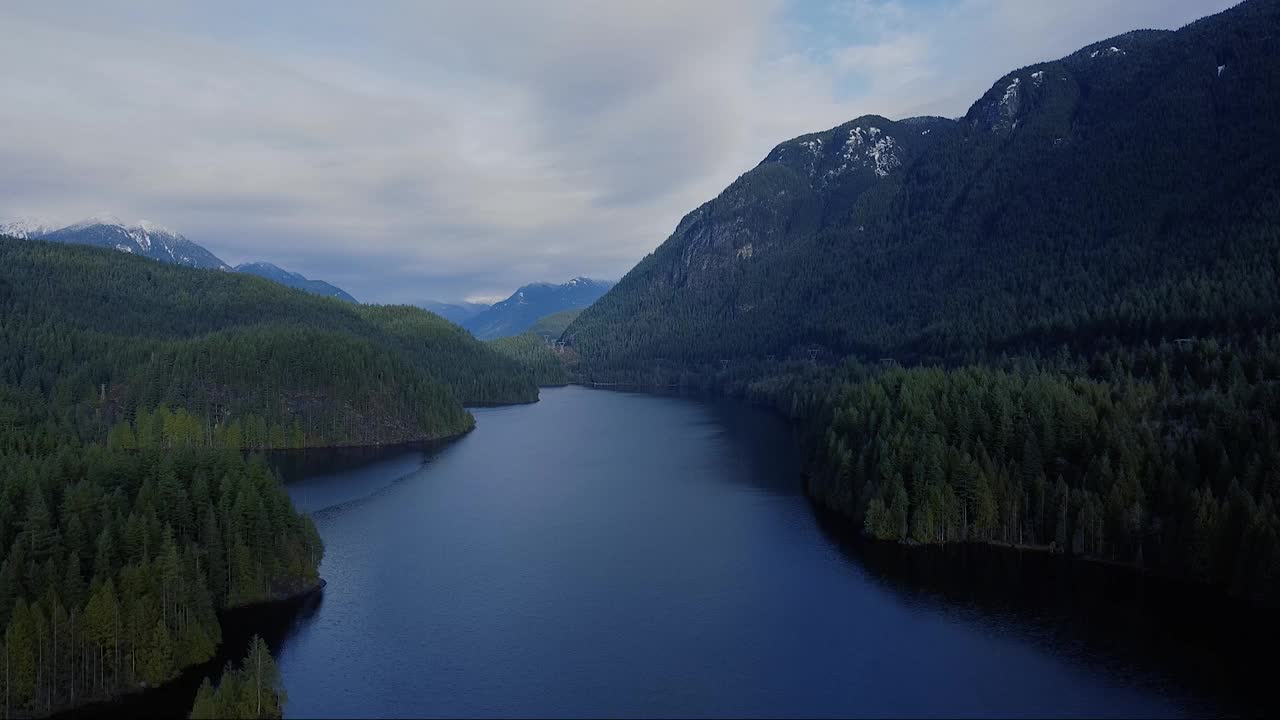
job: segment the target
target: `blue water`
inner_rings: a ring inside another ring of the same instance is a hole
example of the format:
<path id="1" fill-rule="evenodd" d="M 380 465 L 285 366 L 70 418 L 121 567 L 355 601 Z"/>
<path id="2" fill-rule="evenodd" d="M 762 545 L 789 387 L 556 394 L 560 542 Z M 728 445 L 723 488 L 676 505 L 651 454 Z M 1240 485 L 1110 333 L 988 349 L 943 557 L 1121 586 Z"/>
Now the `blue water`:
<path id="1" fill-rule="evenodd" d="M 1148 676 L 1061 647 L 1016 622 L 897 589 L 879 581 L 824 535 L 800 489 L 798 457 L 785 427 L 765 413 L 689 400 L 569 387 L 545 391 L 535 405 L 476 410 L 477 428 L 463 439 L 434 450 L 397 451 L 362 467 L 312 476 L 289 485 L 296 504 L 313 513 L 328 550 L 320 572 L 329 582 L 318 611 L 301 621 L 277 649 L 291 716 L 1175 716 L 1192 712 L 1177 693 Z"/>

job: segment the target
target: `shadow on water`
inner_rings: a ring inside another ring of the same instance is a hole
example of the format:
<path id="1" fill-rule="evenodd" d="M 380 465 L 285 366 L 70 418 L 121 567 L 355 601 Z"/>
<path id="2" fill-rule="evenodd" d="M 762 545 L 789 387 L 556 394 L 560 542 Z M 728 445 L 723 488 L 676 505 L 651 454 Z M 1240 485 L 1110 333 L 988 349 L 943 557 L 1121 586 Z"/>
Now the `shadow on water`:
<path id="1" fill-rule="evenodd" d="M 967 615 L 999 630 L 1016 632 L 1042 647 L 1113 671 L 1116 678 L 1141 676 L 1175 695 L 1206 700 L 1190 702 L 1192 714 L 1276 716 L 1280 702 L 1272 690 L 1275 668 L 1274 655 L 1280 633 L 1275 614 L 1228 598 L 1218 588 L 1139 573 L 1125 567 L 1050 555 L 1044 552 L 974 543 L 952 543 L 945 546 L 915 546 L 866 540 L 853 530 L 846 519 L 813 504 L 818 524 L 829 540 L 882 586 L 949 613 Z"/>
<path id="2" fill-rule="evenodd" d="M 278 653 L 281 644 L 296 628 L 318 612 L 323 602 L 323 589 L 290 600 L 235 609 L 220 614 L 223 637 L 217 655 L 206 663 L 187 669 L 176 679 L 159 687 L 128 694 L 112 700 L 93 703 L 58 714 L 52 717 L 73 720 L 126 717 L 135 718 L 185 718 L 189 713 L 200 685 L 207 676 L 217 682 L 226 663 L 238 664 L 246 653 L 253 634 L 261 635 L 273 653 Z"/>

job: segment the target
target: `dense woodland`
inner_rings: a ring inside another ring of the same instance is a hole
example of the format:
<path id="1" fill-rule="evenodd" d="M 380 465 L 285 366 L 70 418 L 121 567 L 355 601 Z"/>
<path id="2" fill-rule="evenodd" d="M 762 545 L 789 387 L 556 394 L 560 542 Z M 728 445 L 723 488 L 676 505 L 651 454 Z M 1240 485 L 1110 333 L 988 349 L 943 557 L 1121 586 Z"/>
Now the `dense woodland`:
<path id="1" fill-rule="evenodd" d="M 535 370 L 502 355 L 437 316 L 415 308 L 362 306 L 306 294 L 257 277 L 165 265 L 111 250 L 0 238 L 0 611 L 6 715 L 41 714 L 173 678 L 181 669 L 212 658 L 221 638 L 219 610 L 279 598 L 314 588 L 323 547 L 311 520 L 298 514 L 280 484 L 261 460 L 245 460 L 243 450 L 325 445 L 381 443 L 455 435 L 474 423 L 462 404 L 536 400 Z M 228 678 L 195 709 L 220 715 L 241 702 L 241 674 Z M 255 705 L 255 716 L 279 715 L 280 704 Z"/>
<path id="2" fill-rule="evenodd" d="M 0 546 L 7 548 L 0 566 L 0 623 L 5 629 L 4 671 L 6 711 L 12 714 L 43 713 L 145 684 L 152 687 L 174 677 L 182 668 L 211 659 L 221 639 L 217 610 L 285 596 L 315 586 L 323 546 L 310 519 L 297 514 L 277 479 L 261 461 L 246 462 L 237 451 L 164 450 L 122 451 L 70 442 L 40 457 L 10 450 L 0 451 Z"/>
<path id="3" fill-rule="evenodd" d="M 1280 603 L 1280 430 L 1280 33 L 1280 2 L 1254 0 L 1176 32 L 1133 32 L 1004 76 L 960 121 L 925 118 L 895 123 L 874 116 L 784 144 L 714 200 L 685 218 L 671 238 L 565 330 L 578 380 L 698 384 L 747 393 L 796 417 L 807 429 L 812 495 L 876 537 L 921 542 L 977 539 L 1039 546 L 1214 582 L 1260 602 Z M 927 133 L 929 143 L 901 143 L 900 164 L 882 175 L 830 181 L 841 134 L 874 128 L 885 134 Z"/>
<path id="4" fill-rule="evenodd" d="M 529 372 L 539 386 L 560 386 L 568 383 L 568 374 L 563 363 L 547 340 L 532 331 L 489 341 L 490 346 L 498 352 L 516 361 Z"/>
<path id="5" fill-rule="evenodd" d="M 32 451 L 44 451 L 62 435 L 104 440 L 110 431 L 127 448 L 131 433 L 140 447 L 150 444 L 253 448 L 385 443 L 447 436 L 468 430 L 474 422 L 462 405 L 533 401 L 538 393 L 529 372 L 438 316 L 412 307 L 358 305 L 310 295 L 255 277 L 164 265 L 104 249 L 0 239 L 0 406 L 34 419 L 22 437 Z M 148 423 L 160 415 L 158 430 Z"/>

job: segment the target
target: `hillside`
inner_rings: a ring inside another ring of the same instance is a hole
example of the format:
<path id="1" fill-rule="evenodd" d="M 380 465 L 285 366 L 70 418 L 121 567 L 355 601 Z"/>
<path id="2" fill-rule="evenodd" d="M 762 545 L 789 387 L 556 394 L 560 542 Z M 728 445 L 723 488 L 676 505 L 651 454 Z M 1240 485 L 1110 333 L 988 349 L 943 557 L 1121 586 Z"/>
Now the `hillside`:
<path id="1" fill-rule="evenodd" d="M 581 314 L 582 309 L 573 309 L 550 314 L 539 319 L 530 327 L 529 332 L 547 341 L 555 341 L 563 334 L 565 329 Z"/>
<path id="2" fill-rule="evenodd" d="M 473 423 L 463 403 L 532 402 L 538 390 L 526 371 L 441 318 L 414 308 L 358 305 L 301 293 L 256 277 L 153 263 L 123 253 L 32 241 L 0 240 L 0 383 L 20 412 L 43 414 L 63 432 L 88 441 L 105 439 L 111 426 L 133 423 L 121 441 L 142 443 L 157 436 L 141 424 L 178 413 L 182 420 L 167 420 L 166 430 L 183 435 L 185 443 L 259 447 L 383 443 L 456 434 Z"/>
<path id="3" fill-rule="evenodd" d="M 613 286 L 611 282 L 579 277 L 562 284 L 536 283 L 521 287 L 508 298 L 466 320 L 462 324 L 477 337 L 486 340 L 520 334 L 532 327 L 540 318 L 562 311 L 585 308 L 595 301 Z"/>
<path id="4" fill-rule="evenodd" d="M 494 350 L 516 361 L 526 368 L 539 386 L 560 386 L 568 384 L 569 378 L 564 365 L 544 337 L 530 331 L 518 335 L 499 338 L 488 342 Z"/>
<path id="5" fill-rule="evenodd" d="M 1264 605 L 1280 605 L 1280 382 L 1280 24 L 1280 1 L 1252 0 L 1174 32 L 1134 31 L 1004 75 L 959 120 L 865 118 L 781 144 L 716 198 L 687 215 L 669 238 L 563 332 L 580 380 L 700 384 L 772 405 L 804 428 L 808 493 L 873 538 L 924 543 L 977 539 L 1106 560 L 1216 584 Z"/>

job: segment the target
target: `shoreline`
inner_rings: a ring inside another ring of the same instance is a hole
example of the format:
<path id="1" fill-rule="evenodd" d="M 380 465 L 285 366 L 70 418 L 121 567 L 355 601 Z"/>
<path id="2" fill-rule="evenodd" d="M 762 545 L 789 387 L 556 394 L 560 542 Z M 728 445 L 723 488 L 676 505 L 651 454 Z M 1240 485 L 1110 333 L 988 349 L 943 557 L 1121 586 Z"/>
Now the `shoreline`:
<path id="1" fill-rule="evenodd" d="M 196 688 L 206 678 L 218 678 L 226 662 L 238 660 L 243 653 L 243 644 L 254 634 L 265 636 L 279 631 L 276 615 L 295 615 L 309 604 L 319 602 L 327 585 L 325 578 L 318 578 L 316 582 L 296 591 L 278 594 L 266 599 L 227 607 L 217 611 L 222 638 L 212 657 L 202 662 L 179 669 L 177 675 L 165 683 L 152 687 L 143 685 L 116 690 L 105 696 L 97 696 L 85 702 L 58 708 L 47 714 L 13 714 L 20 718 L 57 718 L 63 720 L 125 716 L 148 716 L 138 704 L 153 704 L 152 710 L 164 704 L 159 697 L 166 695 L 178 696 L 189 691 L 193 699 Z M 257 616 L 246 621 L 246 616 Z"/>
<path id="2" fill-rule="evenodd" d="M 883 540 L 868 536 L 856 522 L 839 510 L 825 506 L 820 499 L 809 492 L 805 480 L 810 474 L 809 468 L 801 466 L 800 478 L 805 496 L 816 513 L 823 515 L 825 522 L 837 522 L 860 542 L 907 548 L 941 548 L 969 545 L 1033 554 L 1050 558 L 1067 566 L 1074 562 L 1079 562 L 1126 571 L 1136 577 L 1158 579 L 1211 590 L 1227 601 L 1239 602 L 1251 608 L 1265 608 L 1269 606 L 1257 603 L 1251 598 L 1232 594 L 1228 589 L 1211 581 L 1187 577 L 1132 562 L 1086 554 L 1077 554 L 1045 545 L 1025 543 L 1013 543 L 990 539 L 972 538 L 942 542 L 923 543 L 907 539 L 899 540 Z M 630 391 L 660 395 L 669 395 L 672 388 L 680 388 L 679 396 L 702 400 L 731 400 L 768 412 L 784 421 L 793 430 L 800 420 L 785 415 L 772 405 L 753 402 L 748 398 L 714 389 L 677 384 L 659 385 L 636 383 L 603 383 L 576 381 L 571 383 L 593 389 Z"/>

